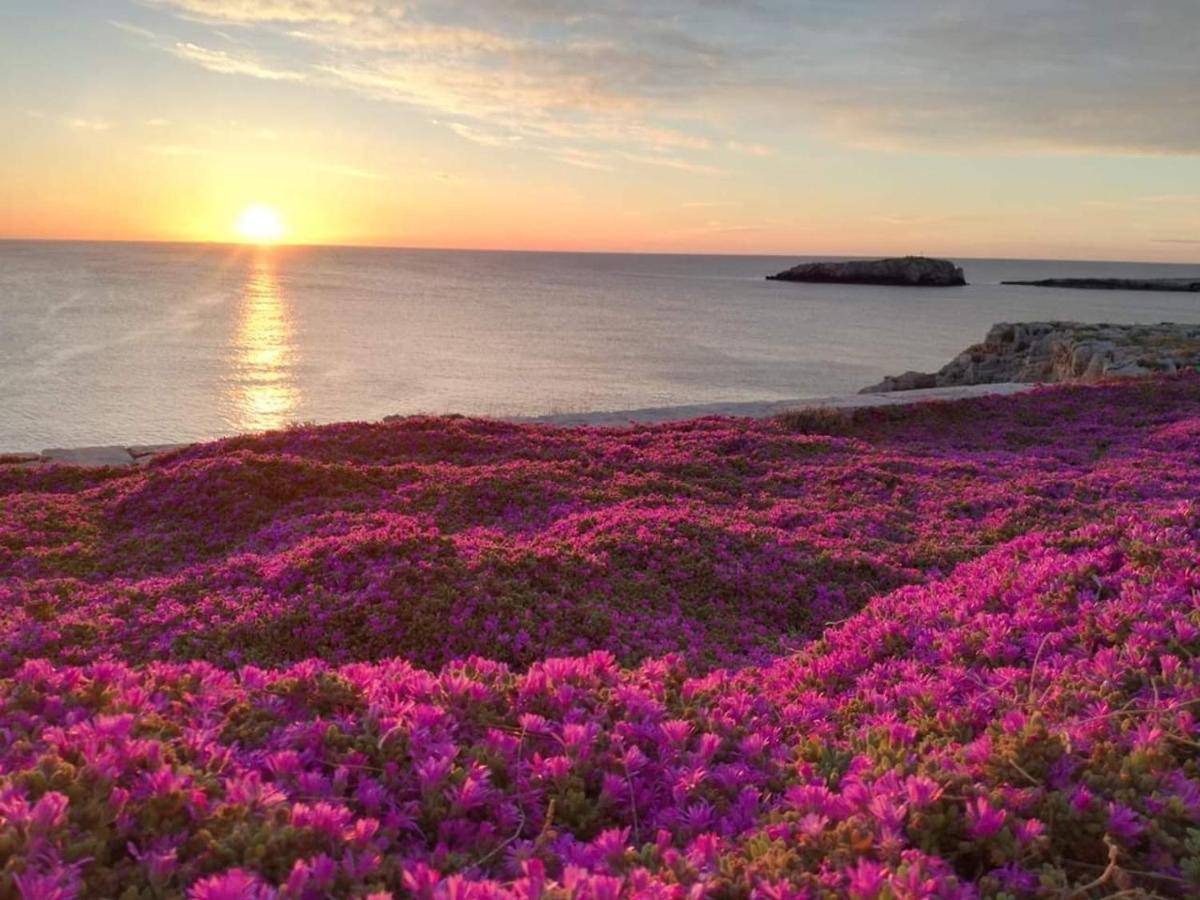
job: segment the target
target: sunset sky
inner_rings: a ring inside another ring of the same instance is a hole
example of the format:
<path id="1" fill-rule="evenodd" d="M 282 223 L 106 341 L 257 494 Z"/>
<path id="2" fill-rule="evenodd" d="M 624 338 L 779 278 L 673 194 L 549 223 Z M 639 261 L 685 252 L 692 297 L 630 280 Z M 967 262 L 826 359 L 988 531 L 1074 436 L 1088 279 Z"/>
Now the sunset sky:
<path id="1" fill-rule="evenodd" d="M 920 253 L 924 254 L 1200 261 L 1200 11 L 1195 0 L 961 0 L 593 0 L 5 0 L 0 15 L 0 237 L 233 241 L 246 208 L 276 210 L 293 242 L 418 246 L 822 254 Z"/>

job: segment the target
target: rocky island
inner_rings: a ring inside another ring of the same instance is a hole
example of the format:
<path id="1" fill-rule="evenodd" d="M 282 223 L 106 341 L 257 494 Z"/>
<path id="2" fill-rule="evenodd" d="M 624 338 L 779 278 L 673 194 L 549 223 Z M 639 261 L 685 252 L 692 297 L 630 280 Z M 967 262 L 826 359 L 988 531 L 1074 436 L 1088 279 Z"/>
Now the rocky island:
<path id="1" fill-rule="evenodd" d="M 915 256 L 870 261 L 863 260 L 805 263 L 771 276 L 767 280 L 819 283 L 834 283 L 926 287 L 962 286 L 967 284 L 962 268 L 949 261 Z"/>
<path id="2" fill-rule="evenodd" d="M 860 393 L 877 393 L 927 388 L 1010 382 L 1041 383 L 1094 381 L 1106 378 L 1176 372 L 1180 369 L 1200 367 L 1200 325 L 1162 323 L 1155 325 L 1122 325 L 1051 321 L 1022 323 L 1001 323 L 993 326 L 982 343 L 970 347 L 936 373 L 906 372 L 864 389 Z"/>
<path id="3" fill-rule="evenodd" d="M 1162 278 L 1140 279 L 1110 278 L 1052 278 L 1036 280 L 1010 281 L 1001 281 L 1003 285 L 1096 290 L 1125 290 L 1181 292 L 1200 292 L 1200 276 L 1189 278 Z"/>

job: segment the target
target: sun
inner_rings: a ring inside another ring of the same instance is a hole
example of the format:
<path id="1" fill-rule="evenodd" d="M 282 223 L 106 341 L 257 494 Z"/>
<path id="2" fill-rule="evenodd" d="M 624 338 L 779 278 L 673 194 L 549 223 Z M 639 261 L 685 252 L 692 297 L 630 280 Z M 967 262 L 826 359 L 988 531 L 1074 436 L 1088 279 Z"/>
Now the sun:
<path id="1" fill-rule="evenodd" d="M 245 208 L 240 214 L 236 224 L 236 231 L 243 240 L 249 243 L 267 244 L 277 242 L 283 237 L 285 230 L 283 219 L 275 209 L 264 205 L 252 205 Z"/>

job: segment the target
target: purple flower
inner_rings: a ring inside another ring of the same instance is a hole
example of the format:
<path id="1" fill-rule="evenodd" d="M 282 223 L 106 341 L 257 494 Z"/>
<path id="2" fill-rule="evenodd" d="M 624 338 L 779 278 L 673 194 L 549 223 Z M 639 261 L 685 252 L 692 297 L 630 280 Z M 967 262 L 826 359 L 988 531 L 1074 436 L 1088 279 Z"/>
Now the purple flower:
<path id="1" fill-rule="evenodd" d="M 985 840 L 996 834 L 1004 825 L 1007 814 L 1005 810 L 993 807 L 988 798 L 980 796 L 967 803 L 967 812 L 968 832 L 973 839 L 980 840 Z"/>
<path id="2" fill-rule="evenodd" d="M 856 900 L 873 900 L 880 895 L 886 882 L 887 870 L 883 864 L 861 857 L 847 873 L 847 881 L 846 888 L 850 896 Z"/>
<path id="3" fill-rule="evenodd" d="M 1131 808 L 1114 801 L 1107 804 L 1108 817 L 1108 832 L 1126 843 L 1130 843 L 1143 833 L 1145 826 L 1141 823 L 1137 814 Z"/>
<path id="4" fill-rule="evenodd" d="M 256 875 L 241 869 L 236 868 L 202 879 L 194 884 L 188 891 L 188 900 L 273 900 L 275 893 Z"/>
<path id="5" fill-rule="evenodd" d="M 1034 817 L 1017 822 L 1014 826 L 1013 831 L 1019 842 L 1023 845 L 1029 845 L 1045 833 L 1045 828 L 1044 823 Z"/>

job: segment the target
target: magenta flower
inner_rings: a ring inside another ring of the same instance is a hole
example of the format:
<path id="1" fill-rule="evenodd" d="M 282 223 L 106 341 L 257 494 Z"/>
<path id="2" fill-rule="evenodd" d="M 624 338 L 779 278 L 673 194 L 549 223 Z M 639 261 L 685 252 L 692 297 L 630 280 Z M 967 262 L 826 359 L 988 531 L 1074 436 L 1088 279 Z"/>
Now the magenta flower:
<path id="1" fill-rule="evenodd" d="M 80 888 L 77 877 L 73 871 L 57 869 L 46 873 L 25 872 L 14 875 L 14 881 L 21 900 L 73 900 L 80 896 Z"/>
<path id="2" fill-rule="evenodd" d="M 1045 833 L 1045 825 L 1039 820 L 1035 818 L 1030 818 L 1017 822 L 1014 826 L 1014 833 L 1018 840 L 1023 845 L 1028 845 L 1032 843 Z"/>
<path id="3" fill-rule="evenodd" d="M 846 891 L 855 900 L 875 900 L 881 893 L 887 880 L 887 869 L 883 864 L 861 857 L 847 873 Z"/>
<path id="4" fill-rule="evenodd" d="M 967 814 L 968 832 L 973 839 L 980 840 L 985 840 L 996 834 L 1004 825 L 1007 814 L 1005 810 L 993 807 L 987 798 L 982 796 L 969 801 L 967 805 Z"/>
<path id="5" fill-rule="evenodd" d="M 29 824 L 31 829 L 40 832 L 47 832 L 59 827 L 66 822 L 66 811 L 69 804 L 68 796 L 56 791 L 50 791 L 42 795 L 32 808 L 29 814 Z"/>
<path id="6" fill-rule="evenodd" d="M 1200 660 L 1200 374 L 1037 391 L 1028 396 L 855 415 L 826 435 L 812 422 L 707 420 L 648 428 L 562 430 L 447 418 L 295 430 L 192 448 L 143 469 L 104 472 L 0 465 L 0 843 L 15 896 L 72 897 L 129 881 L 166 895 L 295 899 L 393 892 L 424 898 L 804 896 L 976 897 L 989 891 L 1086 893 L 1113 841 L 1121 842 L 1121 887 L 1157 891 L 1189 871 L 1185 836 L 1200 823 L 1200 785 L 1187 739 L 1197 734 Z"/>
<path id="7" fill-rule="evenodd" d="M 244 870 L 235 868 L 220 874 L 203 879 L 194 884 L 188 891 L 188 900 L 272 900 L 276 894 L 258 876 Z"/>
<path id="8" fill-rule="evenodd" d="M 1137 814 L 1127 806 L 1111 800 L 1107 805 L 1108 817 L 1108 832 L 1127 844 L 1133 841 L 1145 830 L 1145 826 L 1140 822 Z"/>

